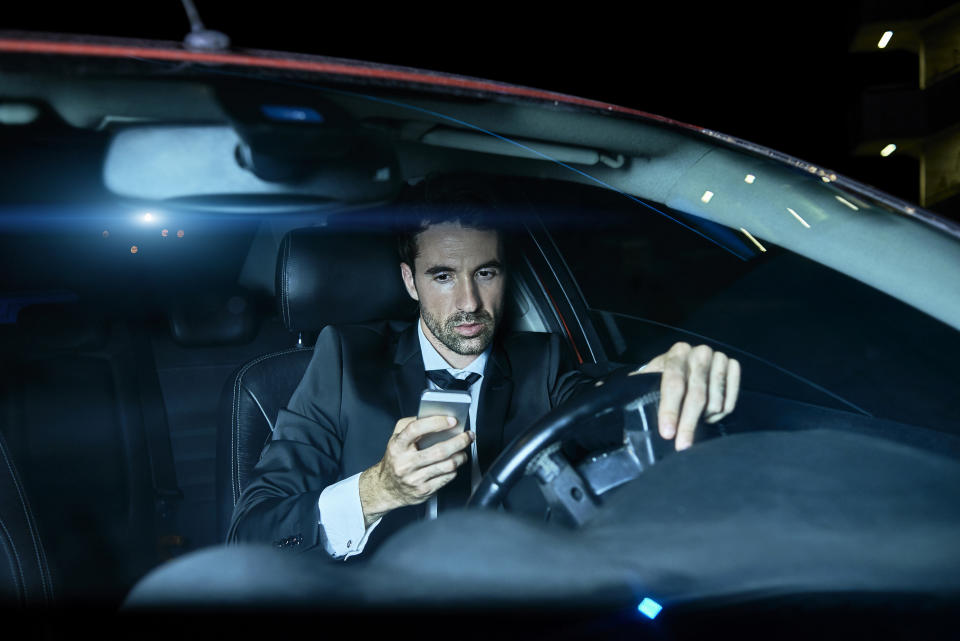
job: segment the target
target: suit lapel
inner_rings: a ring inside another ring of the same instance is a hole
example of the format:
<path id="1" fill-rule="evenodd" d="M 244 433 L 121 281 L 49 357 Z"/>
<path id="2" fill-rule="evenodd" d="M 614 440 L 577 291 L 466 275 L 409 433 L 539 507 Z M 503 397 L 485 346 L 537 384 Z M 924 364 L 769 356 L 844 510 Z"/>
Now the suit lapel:
<path id="1" fill-rule="evenodd" d="M 420 395 L 426 387 L 426 379 L 416 326 L 415 322 L 400 334 L 397 344 L 392 372 L 399 410 L 399 418 L 403 417 L 416 416 L 418 409 Z"/>
<path id="2" fill-rule="evenodd" d="M 420 395 L 426 386 L 426 377 L 417 332 L 416 322 L 399 334 L 391 374 L 393 379 L 399 413 L 397 419 L 417 415 Z M 385 537 L 389 533 L 397 530 L 407 523 L 423 517 L 425 504 L 398 509 L 385 516 L 384 520 L 375 532 L 383 530 L 380 535 Z"/>
<path id="3" fill-rule="evenodd" d="M 505 352 L 498 342 L 495 342 L 485 369 L 477 415 L 477 445 L 480 470 L 484 474 L 503 447 L 504 429 L 513 389 L 510 364 Z"/>

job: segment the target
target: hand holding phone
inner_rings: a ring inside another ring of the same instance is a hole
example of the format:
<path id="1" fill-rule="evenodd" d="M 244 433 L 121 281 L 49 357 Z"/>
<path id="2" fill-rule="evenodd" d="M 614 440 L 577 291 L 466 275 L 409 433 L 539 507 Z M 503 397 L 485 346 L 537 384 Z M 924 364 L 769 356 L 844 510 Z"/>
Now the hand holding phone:
<path id="1" fill-rule="evenodd" d="M 424 418 L 432 416 L 449 416 L 457 419 L 457 424 L 451 428 L 437 432 L 429 433 L 421 436 L 417 442 L 417 448 L 421 450 L 453 437 L 463 432 L 468 422 L 471 397 L 469 393 L 460 391 L 428 390 L 422 392 L 417 418 Z"/>

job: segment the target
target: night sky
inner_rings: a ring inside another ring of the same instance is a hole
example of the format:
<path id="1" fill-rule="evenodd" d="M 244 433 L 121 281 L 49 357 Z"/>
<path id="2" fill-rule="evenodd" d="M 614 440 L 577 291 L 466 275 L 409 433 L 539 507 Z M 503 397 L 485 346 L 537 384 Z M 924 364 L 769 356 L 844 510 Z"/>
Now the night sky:
<path id="1" fill-rule="evenodd" d="M 232 3 L 195 0 L 205 26 L 225 32 L 237 48 L 292 51 L 397 64 L 492 79 L 596 99 L 663 115 L 763 144 L 871 184 L 916 203 L 918 199 L 918 164 L 910 158 L 855 159 L 850 156 L 857 130 L 857 99 L 864 87 L 880 84 L 909 84 L 916 81 L 916 56 L 848 53 L 861 13 L 860 3 L 715 3 L 710 7 L 674 2 L 655 7 L 642 3 L 613 3 L 547 4 L 518 16 L 507 8 L 527 5 L 479 3 L 420 4 L 398 2 L 391 8 L 365 3 L 296 2 Z M 111 35 L 180 41 L 190 28 L 179 0 L 143 3 L 34 3 L 20 14 L 0 16 L 0 28 Z"/>

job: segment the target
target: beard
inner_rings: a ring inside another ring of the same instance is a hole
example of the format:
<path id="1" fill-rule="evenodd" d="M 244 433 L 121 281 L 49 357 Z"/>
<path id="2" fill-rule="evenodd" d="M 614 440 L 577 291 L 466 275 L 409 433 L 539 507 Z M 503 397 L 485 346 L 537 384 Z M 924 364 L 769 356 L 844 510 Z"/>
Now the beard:
<path id="1" fill-rule="evenodd" d="M 492 315 L 485 311 L 480 311 L 472 313 L 458 312 L 444 319 L 431 314 L 421 306 L 420 313 L 426 325 L 437 339 L 450 350 L 459 355 L 477 355 L 483 352 L 492 341 L 496 325 L 495 320 Z M 484 327 L 477 335 L 469 337 L 463 336 L 455 331 L 455 327 L 463 324 L 480 324 Z"/>

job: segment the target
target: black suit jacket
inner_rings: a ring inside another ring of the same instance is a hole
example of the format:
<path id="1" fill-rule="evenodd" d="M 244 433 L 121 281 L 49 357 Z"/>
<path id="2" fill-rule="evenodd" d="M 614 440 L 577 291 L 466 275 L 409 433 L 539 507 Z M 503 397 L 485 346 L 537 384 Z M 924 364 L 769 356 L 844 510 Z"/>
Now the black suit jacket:
<path id="1" fill-rule="evenodd" d="M 274 431 L 235 507 L 227 542 L 260 541 L 307 551 L 321 543 L 317 503 L 321 492 L 329 485 L 367 469 L 381 459 L 398 418 L 416 415 L 421 392 L 428 387 L 415 323 L 383 322 L 327 328 L 319 335 L 310 364 L 286 409 L 280 410 Z M 575 369 L 556 334 L 516 333 L 495 340 L 484 372 L 477 414 L 478 462 L 482 473 L 508 442 L 591 379 Z M 424 515 L 424 505 L 403 507 L 387 514 L 368 540 L 363 556 L 368 556 L 378 543 L 402 526 Z"/>

